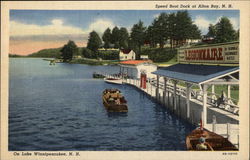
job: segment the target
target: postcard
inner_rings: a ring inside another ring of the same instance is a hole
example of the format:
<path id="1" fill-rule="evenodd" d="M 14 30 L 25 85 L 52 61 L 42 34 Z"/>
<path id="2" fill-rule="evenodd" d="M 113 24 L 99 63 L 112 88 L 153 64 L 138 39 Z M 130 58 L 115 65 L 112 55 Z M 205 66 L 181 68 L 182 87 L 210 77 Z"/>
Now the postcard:
<path id="1" fill-rule="evenodd" d="M 250 3 L 246 1 L 130 1 L 53 1 L 49 2 L 41 1 L 6 1 L 1 3 L 1 37 L 1 128 L 0 159 L 7 160 L 63 160 L 95 160 L 118 160 L 133 159 L 138 160 L 193 159 L 240 159 L 245 160 L 249 159 L 249 53 Z"/>

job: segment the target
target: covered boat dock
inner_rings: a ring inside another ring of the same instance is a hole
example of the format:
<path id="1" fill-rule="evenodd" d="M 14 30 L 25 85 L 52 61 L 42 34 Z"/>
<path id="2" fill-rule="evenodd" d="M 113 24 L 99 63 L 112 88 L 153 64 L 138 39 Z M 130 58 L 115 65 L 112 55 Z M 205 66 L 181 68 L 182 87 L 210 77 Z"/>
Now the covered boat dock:
<path id="1" fill-rule="evenodd" d="M 167 93 L 168 93 L 167 86 L 168 83 L 173 83 L 174 109 L 176 109 L 177 100 L 176 95 L 177 97 L 177 84 L 180 83 L 185 84 L 186 88 L 186 98 L 187 116 L 188 120 L 190 117 L 190 109 L 191 89 L 193 85 L 198 85 L 202 92 L 203 109 L 202 110 L 202 120 L 205 128 L 207 123 L 207 106 L 208 100 L 207 91 L 210 86 L 212 87 L 212 93 L 214 93 L 214 85 L 228 85 L 228 97 L 229 99 L 231 94 L 230 91 L 231 85 L 239 85 L 239 66 L 221 66 L 215 65 L 181 64 L 177 64 L 171 66 L 160 69 L 152 73 L 157 75 L 156 82 L 156 99 L 160 98 L 159 91 L 160 79 L 162 76 L 164 88 L 163 93 L 163 98 L 165 98 Z"/>

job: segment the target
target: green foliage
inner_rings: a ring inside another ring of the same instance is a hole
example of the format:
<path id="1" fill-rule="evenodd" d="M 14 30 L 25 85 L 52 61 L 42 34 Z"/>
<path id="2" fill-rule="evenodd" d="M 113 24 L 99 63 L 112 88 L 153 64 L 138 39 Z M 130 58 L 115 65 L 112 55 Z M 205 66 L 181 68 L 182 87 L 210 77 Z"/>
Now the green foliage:
<path id="1" fill-rule="evenodd" d="M 104 51 L 99 51 L 98 57 L 103 59 L 104 60 L 119 60 L 119 51 L 110 51 L 112 50 L 108 51 L 110 50 L 105 51 L 103 50 Z"/>
<path id="2" fill-rule="evenodd" d="M 99 47 L 101 46 L 102 42 L 98 34 L 96 33 L 98 32 L 92 31 L 89 36 L 88 42 L 87 44 L 87 48 L 96 53 Z"/>
<path id="3" fill-rule="evenodd" d="M 116 26 L 115 26 L 112 31 L 112 44 L 116 45 L 113 47 L 115 48 L 120 48 L 119 44 L 120 34 L 119 28 Z"/>
<path id="4" fill-rule="evenodd" d="M 208 30 L 208 34 L 207 32 L 206 36 L 209 37 L 215 38 L 216 34 L 216 27 L 214 25 L 210 24 Z"/>
<path id="5" fill-rule="evenodd" d="M 44 49 L 37 52 L 33 53 L 27 56 L 30 57 L 34 57 L 49 58 L 60 58 L 61 56 L 61 52 L 59 51 L 63 48 L 55 48 L 51 49 Z"/>
<path id="6" fill-rule="evenodd" d="M 230 21 L 227 17 L 222 17 L 218 23 L 216 25 L 216 33 L 215 42 L 217 43 L 221 43 L 233 41 L 237 40 L 236 33 L 236 31 L 234 30 L 232 25 Z"/>
<path id="7" fill-rule="evenodd" d="M 192 23 L 191 28 L 189 32 L 190 33 L 189 38 L 192 39 L 200 39 L 201 37 L 201 32 L 198 28 L 197 25 L 193 24 Z"/>
<path id="8" fill-rule="evenodd" d="M 131 41 L 135 47 L 137 47 L 139 50 L 136 55 L 138 60 L 139 56 L 140 58 L 141 47 L 144 43 L 145 39 L 146 27 L 144 26 L 142 21 L 140 20 L 137 24 L 133 25 L 132 30 L 131 28 L 131 33 L 130 38 L 131 36 Z M 135 48 L 131 48 L 135 50 L 137 49 Z"/>
<path id="9" fill-rule="evenodd" d="M 208 30 L 208 34 L 207 32 L 206 37 L 211 37 L 215 39 L 211 42 L 214 43 L 222 43 L 234 41 L 238 41 L 239 39 L 239 30 L 237 31 L 234 30 L 233 26 L 230 21 L 227 17 L 222 17 L 217 24 L 214 25 L 210 24 Z"/>
<path id="10" fill-rule="evenodd" d="M 110 48 L 110 45 L 112 41 L 112 36 L 111 31 L 108 27 L 104 32 L 102 38 L 102 39 L 104 42 L 104 48 L 106 49 Z"/>
<path id="11" fill-rule="evenodd" d="M 94 52 L 87 48 L 83 48 L 82 51 L 82 53 L 83 57 L 88 58 L 97 58 L 97 56 Z"/>
<path id="12" fill-rule="evenodd" d="M 91 59 L 83 58 L 81 59 L 74 59 L 71 61 L 69 62 L 71 63 L 80 64 L 95 65 L 111 64 L 116 64 L 119 62 L 116 60 L 101 60 Z"/>
<path id="13" fill-rule="evenodd" d="M 107 50 L 103 50 L 95 52 L 92 51 L 87 48 L 83 48 L 82 51 L 82 53 L 83 57 L 92 59 L 96 59 L 100 58 L 104 60 L 118 60 L 119 58 L 119 51 Z"/>
<path id="14" fill-rule="evenodd" d="M 146 48 L 148 49 L 143 49 L 142 52 L 143 55 L 148 55 L 150 60 L 151 59 L 154 62 L 164 62 L 168 61 L 172 59 L 177 55 L 177 51 L 176 49 L 164 48 Z"/>
<path id="15" fill-rule="evenodd" d="M 112 30 L 112 34 L 110 34 L 110 30 L 108 30 L 109 28 L 105 31 L 102 38 L 103 38 L 104 43 L 104 47 L 105 49 L 110 48 L 110 47 L 111 42 L 114 46 L 114 48 L 120 48 L 118 49 L 124 48 L 128 48 L 129 33 L 128 32 L 126 28 L 122 27 L 119 29 L 116 25 Z"/>
<path id="16" fill-rule="evenodd" d="M 119 31 L 119 45 L 120 49 L 123 48 L 123 49 L 127 49 L 128 48 L 128 44 L 129 34 L 126 28 L 122 27 L 121 27 Z"/>
<path id="17" fill-rule="evenodd" d="M 22 57 L 26 57 L 26 56 L 14 54 L 9 54 L 9 57 L 17 58 Z"/>
<path id="18" fill-rule="evenodd" d="M 238 29 L 235 34 L 235 37 L 236 41 L 239 41 L 239 29 Z"/>
<path id="19" fill-rule="evenodd" d="M 86 58 L 82 59 L 74 59 L 71 61 L 69 62 L 71 63 L 76 64 L 80 64 L 95 65 L 101 65 L 105 64 L 101 61 L 94 60 L 88 59 L 84 59 Z"/>
<path id="20" fill-rule="evenodd" d="M 67 44 L 65 44 L 61 50 L 60 50 L 62 54 L 63 61 L 66 62 L 72 60 L 73 56 L 74 55 L 78 54 L 78 48 L 76 44 L 75 45 L 74 41 L 69 40 Z"/>
<path id="21" fill-rule="evenodd" d="M 177 44 L 175 45 L 179 46 L 183 44 L 188 39 L 196 39 L 201 37 L 201 33 L 197 26 L 194 24 L 193 23 L 191 18 L 188 12 L 189 11 L 178 11 L 175 16 L 174 33 L 173 39 L 175 40 Z"/>
<path id="22" fill-rule="evenodd" d="M 155 18 L 151 25 L 148 28 L 146 32 L 146 41 L 149 41 L 151 47 L 156 47 L 158 43 L 162 49 L 168 40 L 169 40 L 170 43 L 172 48 L 176 46 L 182 45 L 182 44 L 186 42 L 187 39 L 197 39 L 201 38 L 201 32 L 195 24 L 193 24 L 192 20 L 188 12 L 186 11 L 178 11 L 177 13 L 173 13 L 169 14 L 165 13 L 161 13 L 157 18 Z"/>
<path id="23" fill-rule="evenodd" d="M 169 38 L 169 35 L 167 25 L 167 21 L 168 15 L 165 13 L 161 13 L 158 18 L 154 19 L 154 20 L 150 27 L 149 25 L 147 32 L 146 30 L 146 38 L 153 44 L 150 46 L 156 46 L 156 44 L 160 44 L 160 47 L 163 48 L 164 46 L 165 41 Z"/>

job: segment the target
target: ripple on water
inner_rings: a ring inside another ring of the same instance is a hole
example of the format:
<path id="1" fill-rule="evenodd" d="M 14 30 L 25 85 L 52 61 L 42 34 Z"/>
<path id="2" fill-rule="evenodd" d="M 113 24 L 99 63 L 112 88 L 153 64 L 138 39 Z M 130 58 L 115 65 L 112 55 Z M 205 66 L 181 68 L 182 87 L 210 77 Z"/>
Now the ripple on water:
<path id="1" fill-rule="evenodd" d="M 155 150 L 185 150 L 185 135 L 191 131 L 193 127 L 178 119 L 174 116 L 165 108 L 151 100 L 149 97 L 144 95 L 133 87 L 126 85 L 115 85 L 104 83 L 103 80 L 92 80 L 92 72 L 101 70 L 107 72 L 115 73 L 119 71 L 119 68 L 114 66 L 92 66 L 80 65 L 58 64 L 53 68 L 40 59 L 10 59 L 10 80 L 9 113 L 9 150 L 42 150 L 46 151 L 59 150 L 86 150 L 93 151 L 110 150 L 115 151 L 119 150 L 124 151 L 134 150 L 138 151 Z M 107 88 L 116 88 L 120 89 L 128 101 L 128 105 L 129 109 L 128 113 L 108 113 L 102 103 L 102 91 Z"/>

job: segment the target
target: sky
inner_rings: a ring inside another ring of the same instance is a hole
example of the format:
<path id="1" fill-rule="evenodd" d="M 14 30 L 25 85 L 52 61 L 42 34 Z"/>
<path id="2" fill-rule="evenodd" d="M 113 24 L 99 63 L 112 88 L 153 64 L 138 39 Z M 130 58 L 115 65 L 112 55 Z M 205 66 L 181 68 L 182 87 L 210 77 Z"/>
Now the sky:
<path id="1" fill-rule="evenodd" d="M 150 25 L 157 16 L 162 12 L 169 13 L 176 12 L 176 10 L 167 11 L 169 10 L 10 10 L 10 53 L 13 54 L 25 55 L 33 53 L 46 48 L 56 48 L 61 47 L 69 41 L 67 40 L 73 40 L 80 47 L 86 46 L 89 33 L 94 30 L 98 32 L 101 38 L 103 32 L 109 27 L 111 29 L 116 26 L 121 27 L 126 27 L 129 32 L 134 24 L 138 23 L 139 20 L 143 21 L 144 25 L 146 26 Z M 203 34 L 207 33 L 209 24 L 216 24 L 222 16 L 228 17 L 233 25 L 234 29 L 239 29 L 239 10 L 188 10 L 189 13 L 195 25 L 196 24 Z"/>

